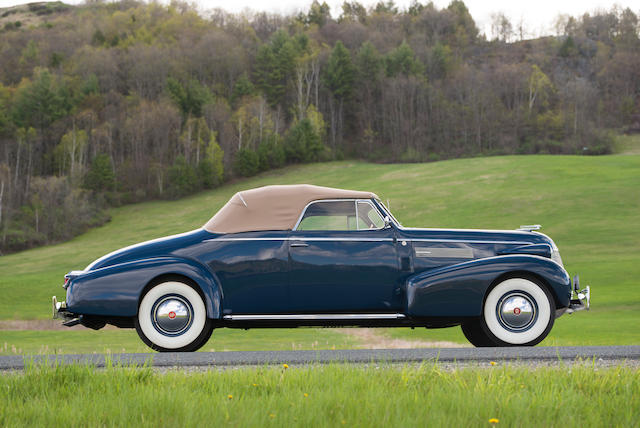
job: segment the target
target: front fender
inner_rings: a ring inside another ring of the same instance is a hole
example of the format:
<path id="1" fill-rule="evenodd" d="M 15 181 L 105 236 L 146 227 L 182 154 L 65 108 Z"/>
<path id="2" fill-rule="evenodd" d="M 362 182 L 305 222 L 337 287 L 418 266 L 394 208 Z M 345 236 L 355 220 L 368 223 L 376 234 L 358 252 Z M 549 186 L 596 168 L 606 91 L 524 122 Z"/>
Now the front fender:
<path id="1" fill-rule="evenodd" d="M 154 258 L 133 261 L 88 271 L 72 279 L 67 290 L 67 307 L 69 311 L 78 314 L 108 316 L 131 317 L 137 315 L 138 302 L 145 287 L 149 282 L 160 276 L 167 275 L 180 275 L 190 278 L 199 286 L 205 297 L 208 318 L 221 318 L 221 311 L 222 291 L 216 278 L 203 266 L 197 262 L 189 259 L 174 257 L 159 257 Z"/>
<path id="2" fill-rule="evenodd" d="M 558 307 L 565 307 L 569 305 L 571 289 L 571 279 L 562 266 L 547 258 L 531 255 L 506 255 L 475 260 L 421 273 L 408 278 L 406 283 L 407 303 L 406 313 L 410 316 L 419 317 L 475 317 L 481 315 L 484 297 L 495 280 L 506 274 L 530 274 L 542 279 L 548 284 Z"/>

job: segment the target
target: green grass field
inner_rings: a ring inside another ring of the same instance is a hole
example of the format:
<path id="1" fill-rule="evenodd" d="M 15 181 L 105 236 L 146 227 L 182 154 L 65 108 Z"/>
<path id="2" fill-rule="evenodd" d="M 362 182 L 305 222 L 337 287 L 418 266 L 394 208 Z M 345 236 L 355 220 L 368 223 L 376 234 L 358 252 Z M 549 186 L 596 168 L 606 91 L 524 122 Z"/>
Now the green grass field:
<path id="1" fill-rule="evenodd" d="M 393 212 L 405 226 L 514 229 L 523 224 L 543 224 L 542 231 L 552 237 L 559 247 L 566 267 L 570 274 L 580 273 L 582 284 L 592 284 L 593 310 L 560 318 L 543 345 L 577 345 L 640 344 L 640 155 L 631 154 L 594 157 L 564 156 L 514 156 L 453 160 L 434 163 L 381 165 L 350 161 L 288 167 L 180 200 L 143 203 L 113 209 L 111 222 L 67 242 L 0 257 L 0 319 L 40 319 L 50 317 L 50 295 L 64 296 L 62 277 L 69 270 L 83 268 L 94 259 L 123 246 L 200 227 L 237 191 L 267 184 L 305 183 L 374 191 L 385 201 L 389 200 Z M 286 349 L 292 342 L 307 348 L 321 336 L 327 347 L 358 345 L 347 343 L 340 333 L 329 330 L 301 329 L 274 331 L 266 340 L 264 334 L 240 331 L 215 332 L 205 349 Z M 123 349 L 141 349 L 132 344 L 135 333 L 112 330 L 97 332 L 12 332 L 0 330 L 0 347 L 37 351 L 35 337 L 49 338 L 53 341 L 78 341 L 76 349 Z M 444 330 L 406 329 L 384 330 L 387 336 L 406 339 L 465 341 L 458 327 Z M 63 352 L 71 352 L 71 342 Z"/>
<path id="2" fill-rule="evenodd" d="M 201 372 L 171 372 L 160 374 L 149 368 L 110 368 L 98 370 L 83 366 L 26 369 L 25 373 L 0 375 L 0 426 L 222 426 L 260 427 L 271 426 L 331 427 L 446 426 L 491 426 L 490 420 L 502 426 L 549 427 L 553 426 L 588 427 L 638 426 L 640 422 L 640 370 L 622 367 L 596 368 L 588 364 L 544 369 L 486 365 L 482 368 L 461 368 L 446 370 L 434 364 L 402 367 L 383 365 L 372 367 L 348 365 L 232 369 Z"/>
<path id="3" fill-rule="evenodd" d="M 113 353 L 126 352 L 147 352 L 151 351 L 139 338 L 134 329 L 104 330 L 95 331 L 88 329 L 81 330 L 55 331 L 30 330 L 18 331 L 0 331 L 0 355 L 29 354 L 67 354 L 109 352 Z M 262 350 L 341 349 L 357 347 L 358 342 L 349 336 L 337 333 L 331 329 L 254 329 L 247 331 L 238 331 L 230 329 L 220 329 L 215 331 L 210 341 L 200 351 L 239 351 Z"/>

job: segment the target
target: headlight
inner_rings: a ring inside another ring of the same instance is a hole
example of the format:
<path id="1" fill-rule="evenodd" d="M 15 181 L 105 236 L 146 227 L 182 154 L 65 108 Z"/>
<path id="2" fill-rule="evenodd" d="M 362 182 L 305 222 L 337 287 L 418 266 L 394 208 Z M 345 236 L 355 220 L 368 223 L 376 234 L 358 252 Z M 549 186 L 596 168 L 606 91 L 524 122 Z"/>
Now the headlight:
<path id="1" fill-rule="evenodd" d="M 559 251 L 557 248 L 553 248 L 551 252 L 551 259 L 563 267 L 564 267 Z"/>

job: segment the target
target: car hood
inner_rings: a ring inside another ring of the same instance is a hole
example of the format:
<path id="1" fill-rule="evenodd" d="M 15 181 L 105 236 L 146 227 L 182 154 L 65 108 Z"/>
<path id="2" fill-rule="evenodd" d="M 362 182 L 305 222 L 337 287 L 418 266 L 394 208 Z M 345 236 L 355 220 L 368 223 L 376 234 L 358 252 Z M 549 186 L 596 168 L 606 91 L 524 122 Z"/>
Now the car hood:
<path id="1" fill-rule="evenodd" d="M 402 228 L 403 235 L 408 239 L 418 239 L 426 237 L 430 239 L 446 241 L 449 240 L 455 241 L 496 243 L 504 243 L 518 245 L 543 244 L 547 244 L 556 249 L 555 244 L 552 239 L 542 233 L 516 230 L 490 230 L 468 229 L 444 229 L 422 228 Z"/>

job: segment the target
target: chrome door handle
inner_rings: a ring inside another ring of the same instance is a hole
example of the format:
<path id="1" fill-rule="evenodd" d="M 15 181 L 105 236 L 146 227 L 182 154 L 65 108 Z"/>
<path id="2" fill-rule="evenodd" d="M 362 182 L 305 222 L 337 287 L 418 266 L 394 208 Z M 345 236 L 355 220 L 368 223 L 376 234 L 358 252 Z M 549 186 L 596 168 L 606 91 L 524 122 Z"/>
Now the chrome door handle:
<path id="1" fill-rule="evenodd" d="M 291 241 L 290 247 L 307 247 L 310 246 L 306 243 L 302 241 L 293 241 L 292 243 Z"/>

